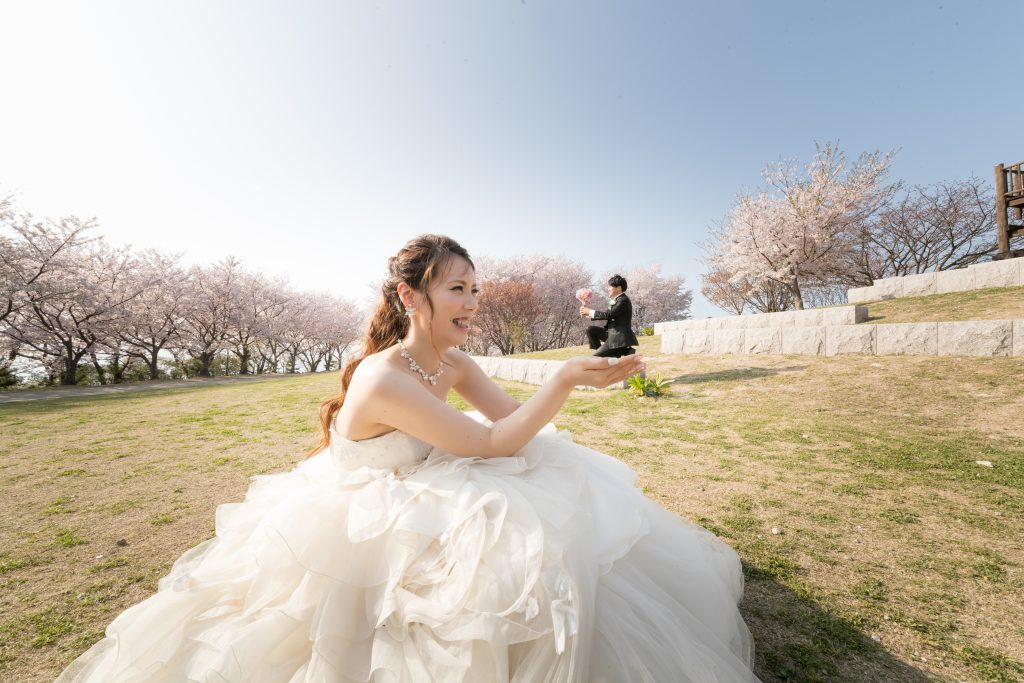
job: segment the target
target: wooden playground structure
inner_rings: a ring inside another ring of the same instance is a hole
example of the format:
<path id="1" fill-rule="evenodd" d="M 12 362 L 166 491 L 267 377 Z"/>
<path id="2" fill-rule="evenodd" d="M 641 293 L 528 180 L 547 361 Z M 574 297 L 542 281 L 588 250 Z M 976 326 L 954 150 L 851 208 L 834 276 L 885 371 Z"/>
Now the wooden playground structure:
<path id="1" fill-rule="evenodd" d="M 1010 250 L 1010 242 L 1014 235 L 1024 231 L 1024 161 L 1008 166 L 1001 164 L 995 165 L 995 192 L 998 250 L 997 259 L 1019 257 L 1024 257 L 1024 249 Z"/>

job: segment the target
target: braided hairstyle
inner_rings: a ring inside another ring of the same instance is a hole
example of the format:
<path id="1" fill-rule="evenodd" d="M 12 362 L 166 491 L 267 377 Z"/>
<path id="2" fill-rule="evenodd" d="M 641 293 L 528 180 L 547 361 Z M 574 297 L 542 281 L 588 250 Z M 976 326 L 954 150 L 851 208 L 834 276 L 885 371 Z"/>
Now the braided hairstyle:
<path id="1" fill-rule="evenodd" d="M 423 294 L 432 312 L 433 308 L 427 291 L 434 278 L 442 273 L 453 257 L 458 256 L 473 264 L 467 251 L 453 239 L 442 235 L 423 234 L 407 242 L 397 254 L 388 259 L 388 275 L 381 286 L 381 298 L 370 321 L 363 341 L 361 353 L 349 361 L 341 372 L 341 391 L 321 404 L 319 410 L 322 432 L 320 441 L 305 457 L 310 457 L 323 450 L 329 445 L 331 424 L 344 403 L 347 391 L 356 368 L 366 357 L 397 344 L 409 331 L 410 321 L 405 312 L 397 291 L 398 284 L 404 282 L 413 289 Z"/>

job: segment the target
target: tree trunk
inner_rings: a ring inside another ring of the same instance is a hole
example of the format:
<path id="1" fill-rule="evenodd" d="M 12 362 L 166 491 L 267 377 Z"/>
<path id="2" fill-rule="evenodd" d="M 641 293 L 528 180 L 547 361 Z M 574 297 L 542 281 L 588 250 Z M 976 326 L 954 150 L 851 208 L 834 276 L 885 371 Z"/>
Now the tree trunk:
<path id="1" fill-rule="evenodd" d="M 106 371 L 99 362 L 96 353 L 90 352 L 91 361 L 97 373 L 98 378 L 101 385 L 107 385 L 107 380 Z"/>
<path id="2" fill-rule="evenodd" d="M 249 367 L 250 357 L 250 353 L 247 347 L 246 347 L 242 354 L 237 354 L 239 358 L 240 363 L 239 372 L 240 375 L 250 375 Z"/>
<path id="3" fill-rule="evenodd" d="M 130 357 L 126 357 L 123 364 L 120 363 L 121 354 L 118 353 L 113 356 L 111 364 L 112 378 L 112 384 L 121 384 L 124 380 L 124 374 L 132 362 Z"/>
<path id="4" fill-rule="evenodd" d="M 159 349 L 153 349 L 147 363 L 149 370 L 150 380 L 155 380 L 159 378 L 158 357 Z"/>
<path id="5" fill-rule="evenodd" d="M 198 375 L 202 377 L 211 377 L 212 375 L 210 368 L 215 356 L 215 354 L 211 352 L 204 352 L 199 354 L 198 358 L 199 358 L 201 365 Z"/>
<path id="6" fill-rule="evenodd" d="M 78 360 L 73 358 L 71 355 L 64 358 L 64 368 L 61 374 L 61 384 L 67 386 L 73 386 L 77 384 L 77 376 Z"/>
<path id="7" fill-rule="evenodd" d="M 804 305 L 798 279 L 794 277 L 789 287 L 793 295 L 795 308 L 797 310 L 804 310 Z"/>

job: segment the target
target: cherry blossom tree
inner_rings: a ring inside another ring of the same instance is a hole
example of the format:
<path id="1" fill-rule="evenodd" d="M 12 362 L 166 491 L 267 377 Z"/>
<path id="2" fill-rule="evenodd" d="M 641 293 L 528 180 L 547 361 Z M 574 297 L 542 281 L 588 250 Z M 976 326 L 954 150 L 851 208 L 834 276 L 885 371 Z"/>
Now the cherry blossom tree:
<path id="1" fill-rule="evenodd" d="M 61 359 L 60 382 L 70 386 L 76 383 L 78 366 L 87 353 L 94 352 L 124 320 L 126 304 L 141 293 L 140 286 L 130 278 L 135 263 L 128 249 L 111 247 L 99 240 L 68 251 L 44 277 L 37 279 L 26 293 L 27 303 L 7 333 L 22 345 L 21 355 L 42 361 L 47 355 Z"/>
<path id="2" fill-rule="evenodd" d="M 328 296 L 325 301 L 325 314 L 321 329 L 322 343 L 325 347 L 324 363 L 326 372 L 342 366 L 345 356 L 361 338 L 366 322 L 366 312 L 355 302 L 345 298 Z"/>
<path id="3" fill-rule="evenodd" d="M 281 315 L 286 308 L 293 294 L 285 281 L 281 279 L 270 280 L 258 273 L 240 272 L 231 291 L 231 299 L 228 317 L 229 323 L 225 338 L 231 345 L 239 361 L 239 374 L 250 374 L 250 362 L 253 355 L 258 353 L 258 345 L 268 337 L 270 330 L 270 321 Z"/>
<path id="4" fill-rule="evenodd" d="M 528 349 L 530 332 L 544 314 L 533 283 L 528 281 L 507 279 L 495 279 L 486 281 L 479 297 L 479 308 L 474 320 L 474 325 L 479 328 L 481 336 L 488 346 L 494 346 L 502 356 Z"/>
<path id="5" fill-rule="evenodd" d="M 530 255 L 503 259 L 484 257 L 477 260 L 477 271 L 481 286 L 480 306 L 474 322 L 481 332 L 471 336 L 470 347 L 475 351 L 485 353 L 492 348 L 503 354 L 540 350 L 578 344 L 582 340 L 585 323 L 578 313 L 579 303 L 573 296 L 577 288 L 588 286 L 592 274 L 580 263 L 561 257 Z"/>
<path id="6" fill-rule="evenodd" d="M 180 347 L 199 362 L 199 376 L 212 376 L 211 367 L 216 356 L 224 347 L 232 324 L 233 308 L 232 293 L 241 274 L 241 263 L 233 256 L 208 267 L 193 266 L 188 273 L 188 287 L 182 296 L 187 301 L 179 338 Z"/>
<path id="7" fill-rule="evenodd" d="M 863 153 L 851 166 L 839 148 L 830 143 L 818 147 L 814 159 L 803 168 L 794 162 L 782 162 L 765 167 L 764 176 L 767 188 L 758 192 L 740 195 L 725 222 L 714 234 L 715 245 L 711 259 L 713 268 L 731 273 L 737 281 L 747 280 L 756 285 L 769 279 L 788 288 L 798 309 L 805 307 L 801 287 L 810 280 L 832 277 L 848 268 L 861 225 L 896 191 L 896 186 L 884 183 L 894 152 Z"/>
<path id="8" fill-rule="evenodd" d="M 714 270 L 701 275 L 702 285 L 701 292 L 704 297 L 714 305 L 732 314 L 741 315 L 748 304 L 747 295 L 750 289 L 750 284 L 746 281 L 737 281 L 732 278 L 732 274 L 722 270 Z"/>
<path id="9" fill-rule="evenodd" d="M 790 289 L 776 281 L 767 279 L 757 284 L 735 278 L 731 273 L 719 270 L 714 270 L 702 275 L 702 293 L 711 303 L 728 312 L 739 315 L 747 309 L 760 313 L 783 311 L 793 309 L 793 297 Z M 816 290 L 813 286 L 803 288 L 809 295 L 814 296 Z"/>
<path id="10" fill-rule="evenodd" d="M 134 276 L 142 284 L 140 295 L 128 303 L 124 321 L 115 332 L 116 339 L 124 344 L 128 355 L 137 358 L 146 364 L 150 379 L 157 379 L 159 375 L 159 361 L 161 353 L 178 342 L 181 330 L 190 300 L 187 295 L 188 285 L 185 272 L 179 265 L 180 255 L 166 255 L 154 250 L 147 250 L 138 257 L 137 266 Z"/>

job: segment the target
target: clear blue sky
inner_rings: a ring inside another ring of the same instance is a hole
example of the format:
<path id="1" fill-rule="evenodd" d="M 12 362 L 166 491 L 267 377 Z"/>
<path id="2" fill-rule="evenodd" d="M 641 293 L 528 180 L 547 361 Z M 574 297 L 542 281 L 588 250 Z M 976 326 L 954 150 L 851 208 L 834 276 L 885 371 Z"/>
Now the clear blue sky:
<path id="1" fill-rule="evenodd" d="M 1018 0 L 697 2 L 479 2 L 4 2 L 0 17 L 0 189 L 17 190 L 21 206 L 42 215 L 97 215 L 111 241 L 184 252 L 186 262 L 207 262 L 233 253 L 254 269 L 287 276 L 298 286 L 360 297 L 404 240 L 425 230 L 450 233 L 476 254 L 562 253 L 584 261 L 598 274 L 614 266 L 662 261 L 665 271 L 683 274 L 695 291 L 694 315 L 720 314 L 699 296 L 700 251 L 709 223 L 724 216 L 737 190 L 758 185 L 763 165 L 778 158 L 810 158 L 815 141 L 838 140 L 848 154 L 899 147 L 892 176 L 917 184 L 976 175 L 989 181 L 994 163 L 1024 160 L 1019 58 L 1011 50 L 1013 30 L 1024 24 L 1024 3 Z"/>

